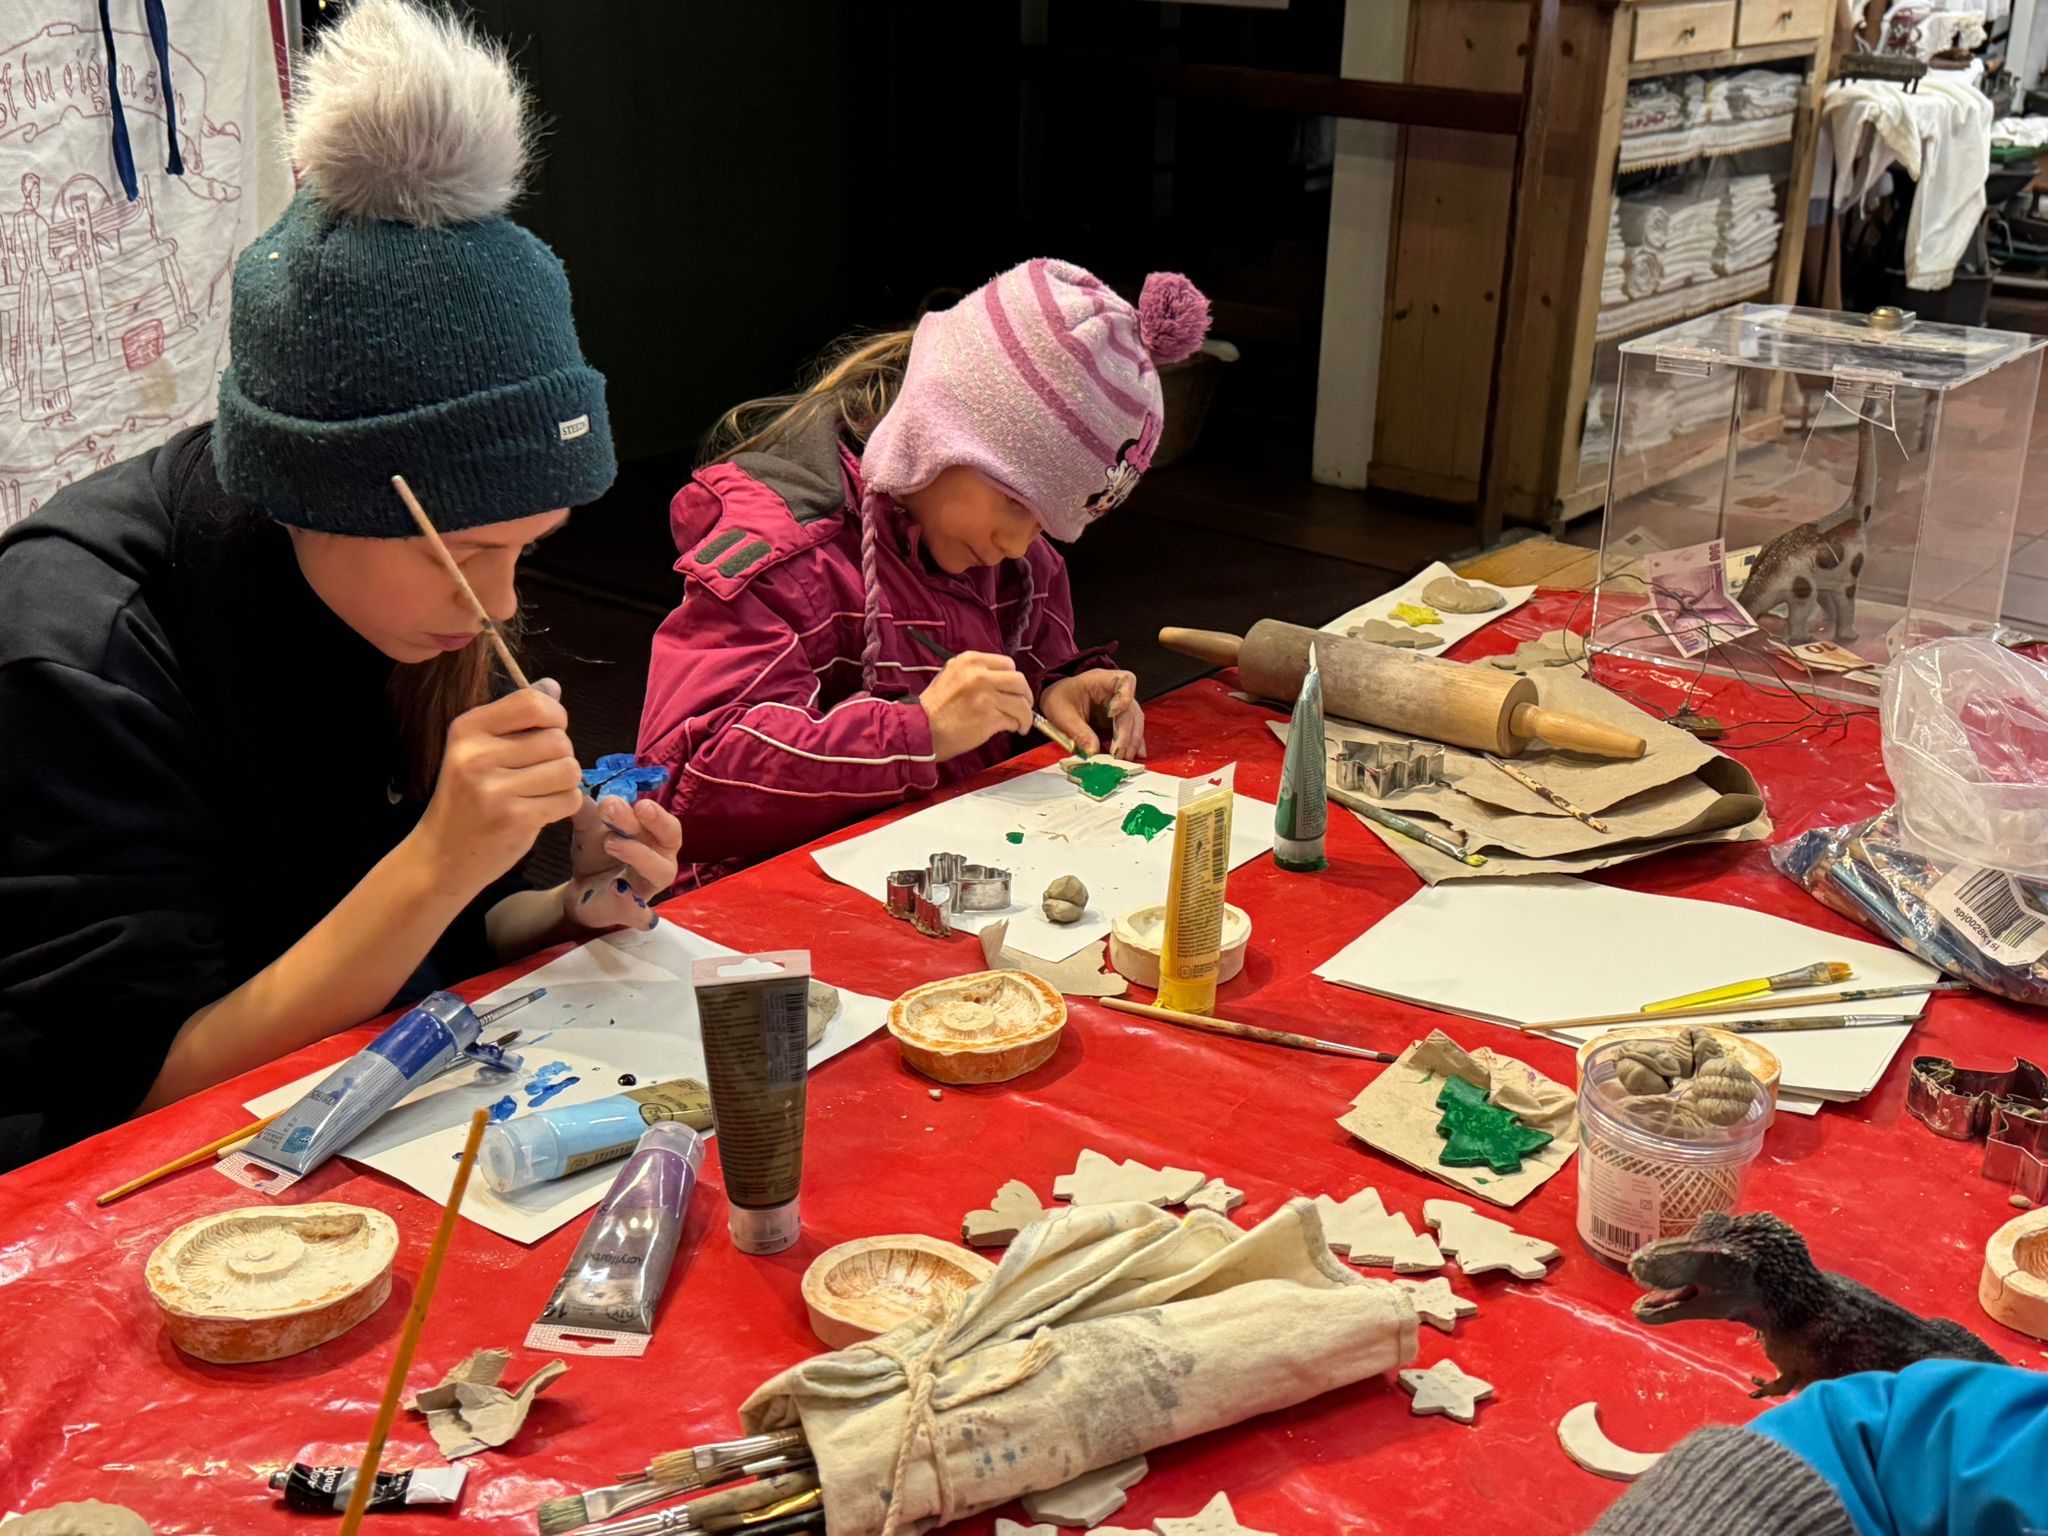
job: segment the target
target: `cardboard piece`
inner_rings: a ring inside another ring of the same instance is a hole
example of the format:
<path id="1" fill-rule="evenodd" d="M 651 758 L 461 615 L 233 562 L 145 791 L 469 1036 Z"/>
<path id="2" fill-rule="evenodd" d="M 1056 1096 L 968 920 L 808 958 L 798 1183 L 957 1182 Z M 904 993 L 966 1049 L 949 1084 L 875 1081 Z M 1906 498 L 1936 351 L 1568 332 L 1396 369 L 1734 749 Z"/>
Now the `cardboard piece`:
<path id="1" fill-rule="evenodd" d="M 1493 1396 L 1493 1384 L 1463 1371 L 1448 1358 L 1427 1369 L 1404 1369 L 1398 1373 L 1399 1384 L 1414 1397 L 1410 1411 L 1416 1416 L 1444 1415 L 1466 1426 L 1474 1423 L 1477 1403 Z"/>
<path id="2" fill-rule="evenodd" d="M 1318 1195 L 1314 1202 L 1322 1219 L 1325 1236 L 1332 1250 L 1363 1266 L 1391 1268 L 1398 1273 L 1421 1273 L 1441 1267 L 1444 1261 L 1436 1243 L 1426 1234 L 1417 1235 L 1405 1217 L 1387 1211 L 1376 1189 L 1367 1187 L 1340 1203 L 1325 1195 Z"/>
<path id="3" fill-rule="evenodd" d="M 1024 1495 L 1021 1502 L 1030 1518 L 1064 1527 L 1090 1527 L 1121 1509 L 1128 1501 L 1127 1490 L 1148 1475 L 1149 1464 L 1143 1455 L 1086 1473 L 1059 1488 Z"/>
<path id="4" fill-rule="evenodd" d="M 1483 1049 L 1468 1053 L 1440 1030 L 1411 1045 L 1360 1093 L 1339 1124 L 1370 1146 L 1458 1188 L 1505 1207 L 1517 1204 L 1563 1167 L 1577 1149 L 1576 1094 L 1517 1059 Z M 1442 1116 L 1435 1102 L 1448 1075 L 1487 1088 L 1489 1101 L 1516 1114 L 1526 1125 L 1553 1135 L 1552 1143 L 1523 1157 L 1520 1173 L 1498 1174 L 1487 1168 L 1446 1167 L 1438 1160 L 1445 1143 L 1437 1129 Z"/>
<path id="5" fill-rule="evenodd" d="M 1123 996 L 1129 989 L 1129 982 L 1123 975 L 1104 969 L 1105 955 L 1099 940 L 1066 958 L 1054 962 L 1007 947 L 1008 920 L 1000 920 L 982 928 L 979 938 L 986 966 L 992 970 L 1021 970 L 1039 978 L 1066 996 L 1105 997 Z"/>
<path id="6" fill-rule="evenodd" d="M 1526 1282 L 1542 1280 L 1548 1277 L 1547 1264 L 1563 1256 L 1555 1244 L 1518 1233 L 1504 1223 L 1479 1215 L 1472 1207 L 1456 1201 L 1434 1200 L 1424 1203 L 1425 1222 L 1437 1232 L 1437 1239 L 1444 1252 L 1456 1256 L 1461 1270 L 1467 1277 L 1504 1268 Z"/>
<path id="7" fill-rule="evenodd" d="M 1057 1177 L 1053 1187 L 1056 1198 L 1069 1201 L 1075 1206 L 1109 1204 L 1134 1201 L 1160 1207 L 1180 1205 L 1207 1182 L 1206 1175 L 1181 1168 L 1155 1169 L 1129 1159 L 1120 1164 L 1093 1150 L 1082 1150 L 1074 1172 Z"/>
<path id="8" fill-rule="evenodd" d="M 417 1394 L 410 1407 L 424 1415 L 430 1432 L 444 1457 L 451 1460 L 507 1444 L 520 1432 L 535 1397 L 569 1368 L 565 1361 L 552 1360 L 528 1376 L 515 1394 L 497 1385 L 511 1361 L 510 1350 L 489 1349 L 476 1351 L 446 1374 L 441 1383 Z"/>
<path id="9" fill-rule="evenodd" d="M 1453 1332 L 1457 1321 L 1477 1314 L 1478 1303 L 1453 1292 L 1449 1279 L 1439 1275 L 1426 1280 L 1396 1279 L 1395 1283 L 1408 1292 L 1417 1312 L 1418 1318 L 1447 1333 Z"/>

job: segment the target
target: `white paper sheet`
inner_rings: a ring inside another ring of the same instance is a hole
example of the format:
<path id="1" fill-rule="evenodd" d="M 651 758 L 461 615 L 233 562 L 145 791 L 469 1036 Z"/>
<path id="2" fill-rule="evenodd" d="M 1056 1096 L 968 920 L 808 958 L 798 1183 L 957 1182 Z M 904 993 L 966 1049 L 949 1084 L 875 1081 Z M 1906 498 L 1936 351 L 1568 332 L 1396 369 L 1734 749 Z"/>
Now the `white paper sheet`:
<path id="1" fill-rule="evenodd" d="M 549 994 L 487 1031 L 487 1039 L 516 1027 L 521 1036 L 510 1048 L 525 1058 L 521 1072 L 508 1075 L 465 1066 L 413 1091 L 352 1144 L 342 1156 L 400 1180 L 436 1201 L 446 1201 L 472 1113 L 509 1095 L 519 1103 L 513 1119 L 530 1115 L 526 1085 L 544 1066 L 563 1062 L 579 1081 L 546 1101 L 549 1110 L 622 1093 L 619 1074 L 632 1073 L 640 1084 L 684 1078 L 707 1082 L 689 968 L 694 960 L 736 952 L 666 920 L 651 931 L 617 933 L 588 943 L 477 1001 L 478 1011 L 543 986 Z M 619 1170 L 614 1162 L 501 1197 L 473 1176 L 462 1206 L 464 1216 L 515 1241 L 533 1243 L 597 1205 Z M 840 1010 L 809 1057 L 813 1068 L 884 1026 L 888 1003 L 842 989 Z M 288 1107 L 331 1069 L 324 1068 L 248 1103 L 259 1116 Z"/>
<path id="2" fill-rule="evenodd" d="M 1535 586 L 1508 586 L 1476 581 L 1471 584 L 1500 592 L 1505 600 L 1503 606 L 1478 614 L 1456 614 L 1438 609 L 1442 623 L 1417 627 L 1420 633 L 1436 638 L 1438 643 L 1423 649 L 1423 654 L 1437 654 L 1450 645 L 1519 607 L 1537 591 Z M 1323 633 L 1342 634 L 1372 618 L 1391 621 L 1391 608 L 1403 602 L 1429 606 L 1421 595 L 1423 588 L 1435 580 L 1456 575 L 1447 565 L 1435 561 L 1410 580 L 1384 594 L 1362 604 L 1321 627 Z"/>
<path id="3" fill-rule="evenodd" d="M 811 855 L 824 874 L 884 902 L 888 873 L 925 867 L 932 853 L 957 852 L 969 862 L 1010 870 L 1012 905 L 1004 911 L 953 916 L 954 929 L 977 933 L 988 921 L 1008 920 L 1007 946 L 1047 960 L 1062 960 L 1108 934 L 1113 916 L 1166 900 L 1174 835 L 1171 827 L 1149 840 L 1122 832 L 1121 824 L 1134 806 L 1147 803 L 1173 815 L 1184 780 L 1153 772 L 1128 780 L 1105 801 L 1091 800 L 1055 768 L 1046 768 L 943 802 Z M 1232 869 L 1272 850 L 1275 806 L 1240 794 L 1235 797 L 1230 856 Z M 1080 878 L 1091 896 L 1084 917 L 1060 926 L 1044 919 L 1040 905 L 1043 890 L 1057 877 L 1071 874 Z M 1009 833 L 1022 833 L 1021 842 L 1008 842 Z"/>
<path id="4" fill-rule="evenodd" d="M 1850 988 L 1938 981 L 1939 972 L 1897 949 L 1825 933 L 1782 918 L 1720 903 L 1638 893 L 1560 876 L 1511 880 L 1459 882 L 1424 889 L 1320 967 L 1315 974 L 1331 982 L 1493 1022 L 1527 1023 L 1640 1009 L 1644 1003 L 1829 960 L 1845 960 L 1856 968 Z M 1875 1087 L 1911 1026 L 1764 1034 L 1755 1038 L 1781 1060 L 1781 1088 L 1806 1097 L 1842 1100 L 1860 1097 Z M 1724 1017 L 1730 1019 L 1840 1013 L 1919 1015 L 1927 1003 L 1924 995 Z M 1561 1036 L 1581 1041 L 1603 1032 L 1590 1028 Z"/>

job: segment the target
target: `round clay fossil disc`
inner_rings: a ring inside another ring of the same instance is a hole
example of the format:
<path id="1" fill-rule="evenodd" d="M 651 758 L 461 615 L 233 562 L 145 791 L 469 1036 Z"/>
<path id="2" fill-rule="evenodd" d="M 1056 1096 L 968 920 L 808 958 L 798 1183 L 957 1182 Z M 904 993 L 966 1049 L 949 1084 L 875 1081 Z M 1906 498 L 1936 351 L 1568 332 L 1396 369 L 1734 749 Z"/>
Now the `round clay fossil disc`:
<path id="1" fill-rule="evenodd" d="M 1068 1015 L 1064 999 L 1049 983 L 1023 971 L 1000 970 L 975 973 L 914 987 L 891 1004 L 887 1023 L 908 1065 L 945 1084 L 1002 1082 L 1034 1069 L 1053 1055 Z"/>
<path id="2" fill-rule="evenodd" d="M 831 1248 L 814 1260 L 804 1275 L 801 1288 L 815 1334 L 829 1347 L 842 1348 L 888 1331 L 918 1315 L 943 1310 L 955 1296 L 993 1276 L 996 1266 L 976 1253 L 927 1236 L 913 1234 L 857 1239 Z"/>
<path id="3" fill-rule="evenodd" d="M 1439 611 L 1463 614 L 1473 614 L 1487 612 L 1503 607 L 1506 600 L 1498 590 L 1487 586 L 1474 584 L 1453 576 L 1437 578 L 1426 585 L 1422 593 L 1422 600 Z"/>

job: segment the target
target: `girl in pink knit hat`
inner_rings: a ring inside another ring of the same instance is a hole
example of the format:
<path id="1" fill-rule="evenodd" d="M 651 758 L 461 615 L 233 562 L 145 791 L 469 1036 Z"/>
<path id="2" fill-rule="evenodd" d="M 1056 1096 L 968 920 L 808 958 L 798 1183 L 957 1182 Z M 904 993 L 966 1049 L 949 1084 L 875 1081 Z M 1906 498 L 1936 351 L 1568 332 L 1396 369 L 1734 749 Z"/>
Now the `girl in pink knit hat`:
<path id="1" fill-rule="evenodd" d="M 1083 269 L 1061 261 L 1028 260 L 909 331 L 874 337 L 838 355 L 803 393 L 753 402 L 729 413 L 713 436 L 721 457 L 698 471 L 670 506 L 684 596 L 655 636 L 639 753 L 672 770 L 665 801 L 683 822 L 687 888 L 1010 756 L 1036 708 L 1086 750 L 1141 757 L 1145 737 L 1134 677 L 1113 667 L 1109 649 L 1078 645 L 1065 563 L 1049 541 L 1069 542 L 1127 497 L 1150 462 L 1164 418 L 1158 366 L 1191 355 L 1208 329 L 1207 300 L 1180 274 L 1153 274 L 1135 308 Z"/>

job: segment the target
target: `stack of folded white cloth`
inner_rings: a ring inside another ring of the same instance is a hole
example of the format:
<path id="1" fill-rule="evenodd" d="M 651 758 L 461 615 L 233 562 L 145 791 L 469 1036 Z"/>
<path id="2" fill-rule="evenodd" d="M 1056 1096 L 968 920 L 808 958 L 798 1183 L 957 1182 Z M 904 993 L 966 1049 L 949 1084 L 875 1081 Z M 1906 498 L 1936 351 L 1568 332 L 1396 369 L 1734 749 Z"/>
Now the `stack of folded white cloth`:
<path id="1" fill-rule="evenodd" d="M 1769 264 L 1776 256 L 1781 229 L 1775 189 L 1769 175 L 1748 175 L 1731 177 L 1717 206 L 1717 238 L 1712 260 L 1713 271 L 1720 275 L 1731 275 Z"/>
<path id="2" fill-rule="evenodd" d="M 1706 117 L 1709 122 L 1748 121 L 1785 116 L 1797 112 L 1802 86 L 1801 75 L 1758 69 L 1752 69 L 1714 77 L 1707 85 L 1705 96 Z"/>
<path id="3" fill-rule="evenodd" d="M 1657 251 L 1661 264 L 1661 275 L 1656 291 L 1665 292 L 1705 279 L 1713 274 L 1713 258 L 1718 239 L 1719 199 L 1703 196 L 1698 188 L 1657 193 L 1641 199 L 1646 222 L 1652 217 L 1650 210 L 1661 211 L 1665 216 L 1666 236 Z M 1630 221 L 1624 209 L 1624 232 Z"/>
<path id="4" fill-rule="evenodd" d="M 1612 198 L 1602 273 L 1600 303 L 1603 308 L 1622 303 L 1626 297 L 1624 282 L 1626 250 L 1620 214 L 1620 199 Z"/>

